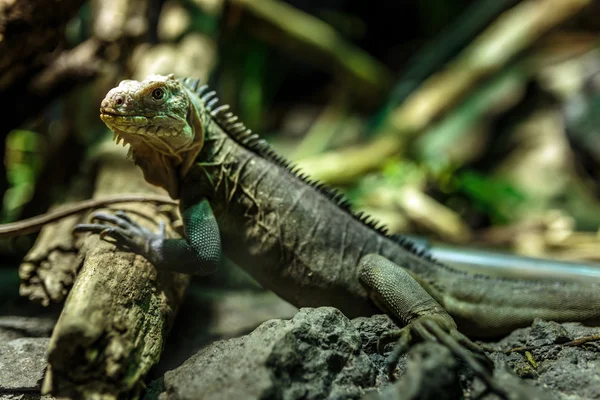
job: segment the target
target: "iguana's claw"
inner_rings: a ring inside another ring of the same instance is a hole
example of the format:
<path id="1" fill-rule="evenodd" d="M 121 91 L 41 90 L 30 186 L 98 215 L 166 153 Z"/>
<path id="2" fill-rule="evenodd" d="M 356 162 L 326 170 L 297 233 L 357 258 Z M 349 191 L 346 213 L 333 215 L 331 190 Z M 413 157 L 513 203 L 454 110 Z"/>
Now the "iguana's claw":
<path id="1" fill-rule="evenodd" d="M 98 221 L 101 223 L 79 224 L 74 228 L 74 232 L 85 232 L 98 233 L 101 239 L 106 240 L 107 237 L 112 238 L 118 246 L 123 246 L 139 254 L 146 256 L 149 254 L 149 247 L 151 242 L 158 239 L 163 239 L 166 237 L 165 230 L 165 224 L 161 221 L 159 224 L 159 231 L 156 233 L 140 225 L 134 221 L 123 211 L 119 211 L 114 215 L 103 212 L 97 212 L 92 215 L 92 221 Z"/>
<path id="2" fill-rule="evenodd" d="M 439 342 L 443 344 L 450 349 L 453 354 L 467 364 L 479 378 L 485 381 L 487 385 L 493 388 L 495 387 L 492 377 L 493 364 L 481 348 L 461 333 L 456 329 L 444 330 L 435 319 L 427 317 L 421 317 L 414 320 L 402 329 L 387 332 L 382 335 L 378 342 L 378 351 L 381 353 L 386 345 L 396 340 L 396 343 L 392 351 L 388 356 L 386 360 L 386 366 L 389 380 L 394 381 L 394 373 L 400 357 L 407 351 L 412 342 L 416 340 L 425 340 Z"/>

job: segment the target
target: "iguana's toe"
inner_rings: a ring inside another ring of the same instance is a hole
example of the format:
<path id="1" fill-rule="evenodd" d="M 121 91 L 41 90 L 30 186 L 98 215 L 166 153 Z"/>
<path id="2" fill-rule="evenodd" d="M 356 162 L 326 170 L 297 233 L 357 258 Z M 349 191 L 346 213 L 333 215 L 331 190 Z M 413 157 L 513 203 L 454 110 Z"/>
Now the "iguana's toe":
<path id="1" fill-rule="evenodd" d="M 480 347 L 454 328 L 444 329 L 435 318 L 421 317 L 414 320 L 402 329 L 387 332 L 381 336 L 377 346 L 380 353 L 385 346 L 395 340 L 396 342 L 393 349 L 386 359 L 386 368 L 390 382 L 395 380 L 394 373 L 400 358 L 414 342 L 424 340 L 442 343 L 459 359 L 465 363 L 478 377 L 484 381 L 491 391 L 502 394 L 493 379 L 493 365 L 491 361 Z"/>
<path id="2" fill-rule="evenodd" d="M 137 230 L 142 229 L 141 225 L 134 221 L 124 212 L 120 210 L 113 214 L 108 213 L 99 211 L 92 214 L 91 219 L 93 221 L 100 221 L 103 223 L 107 223 L 115 225 L 127 230 Z"/>
<path id="3" fill-rule="evenodd" d="M 115 215 L 104 212 L 97 212 L 92 215 L 91 219 L 101 223 L 77 224 L 73 231 L 74 233 L 85 232 L 98 233 L 101 239 L 106 240 L 110 237 L 118 247 L 124 247 L 144 256 L 148 256 L 150 243 L 152 240 L 163 239 L 165 236 L 165 228 L 164 223 L 160 223 L 158 232 L 156 233 L 132 220 L 128 215 L 121 211 L 116 213 Z"/>

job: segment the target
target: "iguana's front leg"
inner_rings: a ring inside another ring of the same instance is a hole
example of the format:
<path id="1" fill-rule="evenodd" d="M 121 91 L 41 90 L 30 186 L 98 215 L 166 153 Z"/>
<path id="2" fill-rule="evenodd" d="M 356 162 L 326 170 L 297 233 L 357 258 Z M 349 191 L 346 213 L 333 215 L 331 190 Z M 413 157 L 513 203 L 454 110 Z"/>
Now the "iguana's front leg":
<path id="1" fill-rule="evenodd" d="M 444 344 L 459 358 L 465 362 L 470 368 L 492 388 L 494 388 L 490 369 L 491 363 L 481 348 L 457 330 L 456 322 L 437 301 L 404 269 L 384 257 L 374 254 L 370 254 L 363 257 L 359 264 L 359 278 L 362 284 L 367 290 L 371 298 L 380 309 L 405 326 L 401 329 L 389 332 L 381 337 L 377 347 L 380 351 L 388 343 L 397 339 L 396 346 L 386 361 L 389 376 L 391 381 L 399 358 L 415 340 L 430 340 Z"/>
<path id="2" fill-rule="evenodd" d="M 216 268 L 219 262 L 221 254 L 220 234 L 216 220 L 208 202 L 204 200 L 186 210 L 182 214 L 185 233 L 185 239 L 170 239 L 166 237 L 164 224 L 160 226 L 159 231 L 156 233 L 138 224 L 132 220 L 123 212 L 118 212 L 114 215 L 103 212 L 92 213 L 92 219 L 102 223 L 80 224 L 75 227 L 74 232 L 88 232 L 99 233 L 102 238 L 109 237 L 115 240 L 117 244 L 143 256 L 157 268 L 190 274 L 205 275 L 211 274 Z"/>

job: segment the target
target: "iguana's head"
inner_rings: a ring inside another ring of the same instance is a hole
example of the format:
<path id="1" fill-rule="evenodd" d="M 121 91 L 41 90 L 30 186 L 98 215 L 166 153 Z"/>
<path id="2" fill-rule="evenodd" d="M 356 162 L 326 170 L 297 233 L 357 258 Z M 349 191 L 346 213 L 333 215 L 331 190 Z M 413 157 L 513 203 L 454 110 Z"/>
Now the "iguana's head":
<path id="1" fill-rule="evenodd" d="M 179 198 L 179 183 L 189 170 L 202 147 L 204 136 L 202 120 L 204 114 L 192 100 L 190 92 L 172 74 L 167 76 L 155 75 L 147 77 L 144 81 L 124 80 L 116 87 L 110 90 L 101 104 L 100 117 L 113 132 L 115 141 L 130 145 L 130 154 L 143 171 L 145 179 L 149 182 L 165 188 L 173 198 Z"/>

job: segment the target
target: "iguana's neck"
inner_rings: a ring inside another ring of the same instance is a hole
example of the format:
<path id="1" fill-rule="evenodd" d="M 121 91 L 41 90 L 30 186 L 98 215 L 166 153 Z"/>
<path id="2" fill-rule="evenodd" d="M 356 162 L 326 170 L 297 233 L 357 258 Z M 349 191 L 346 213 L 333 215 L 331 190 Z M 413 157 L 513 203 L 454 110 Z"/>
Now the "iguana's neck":
<path id="1" fill-rule="evenodd" d="M 185 187 L 185 196 L 181 199 L 185 203 L 190 202 L 194 204 L 201 198 L 208 198 L 214 207 L 220 207 L 220 205 L 230 201 L 234 192 L 226 193 L 228 191 L 235 191 L 241 180 L 234 180 L 232 175 L 238 170 L 241 163 L 254 155 L 246 151 L 227 135 L 224 131 L 212 118 L 204 127 L 204 145 L 196 160 L 195 164 L 189 173 L 190 177 L 185 179 L 191 183 Z"/>
<path id="2" fill-rule="evenodd" d="M 204 125 L 204 145 L 196 160 L 195 164 L 184 181 L 181 201 L 183 208 L 195 204 L 202 198 L 208 199 L 219 221 L 220 227 L 226 231 L 228 226 L 238 231 L 244 219 L 243 215 L 254 214 L 259 206 L 256 197 L 253 193 L 261 183 L 270 186 L 281 179 L 283 184 L 289 184 L 282 175 L 286 173 L 275 165 L 271 164 L 233 139 L 215 120 L 211 119 Z M 264 177 L 266 182 L 262 180 L 256 167 L 257 163 L 263 165 Z M 268 208 L 268 203 L 263 205 Z"/>

